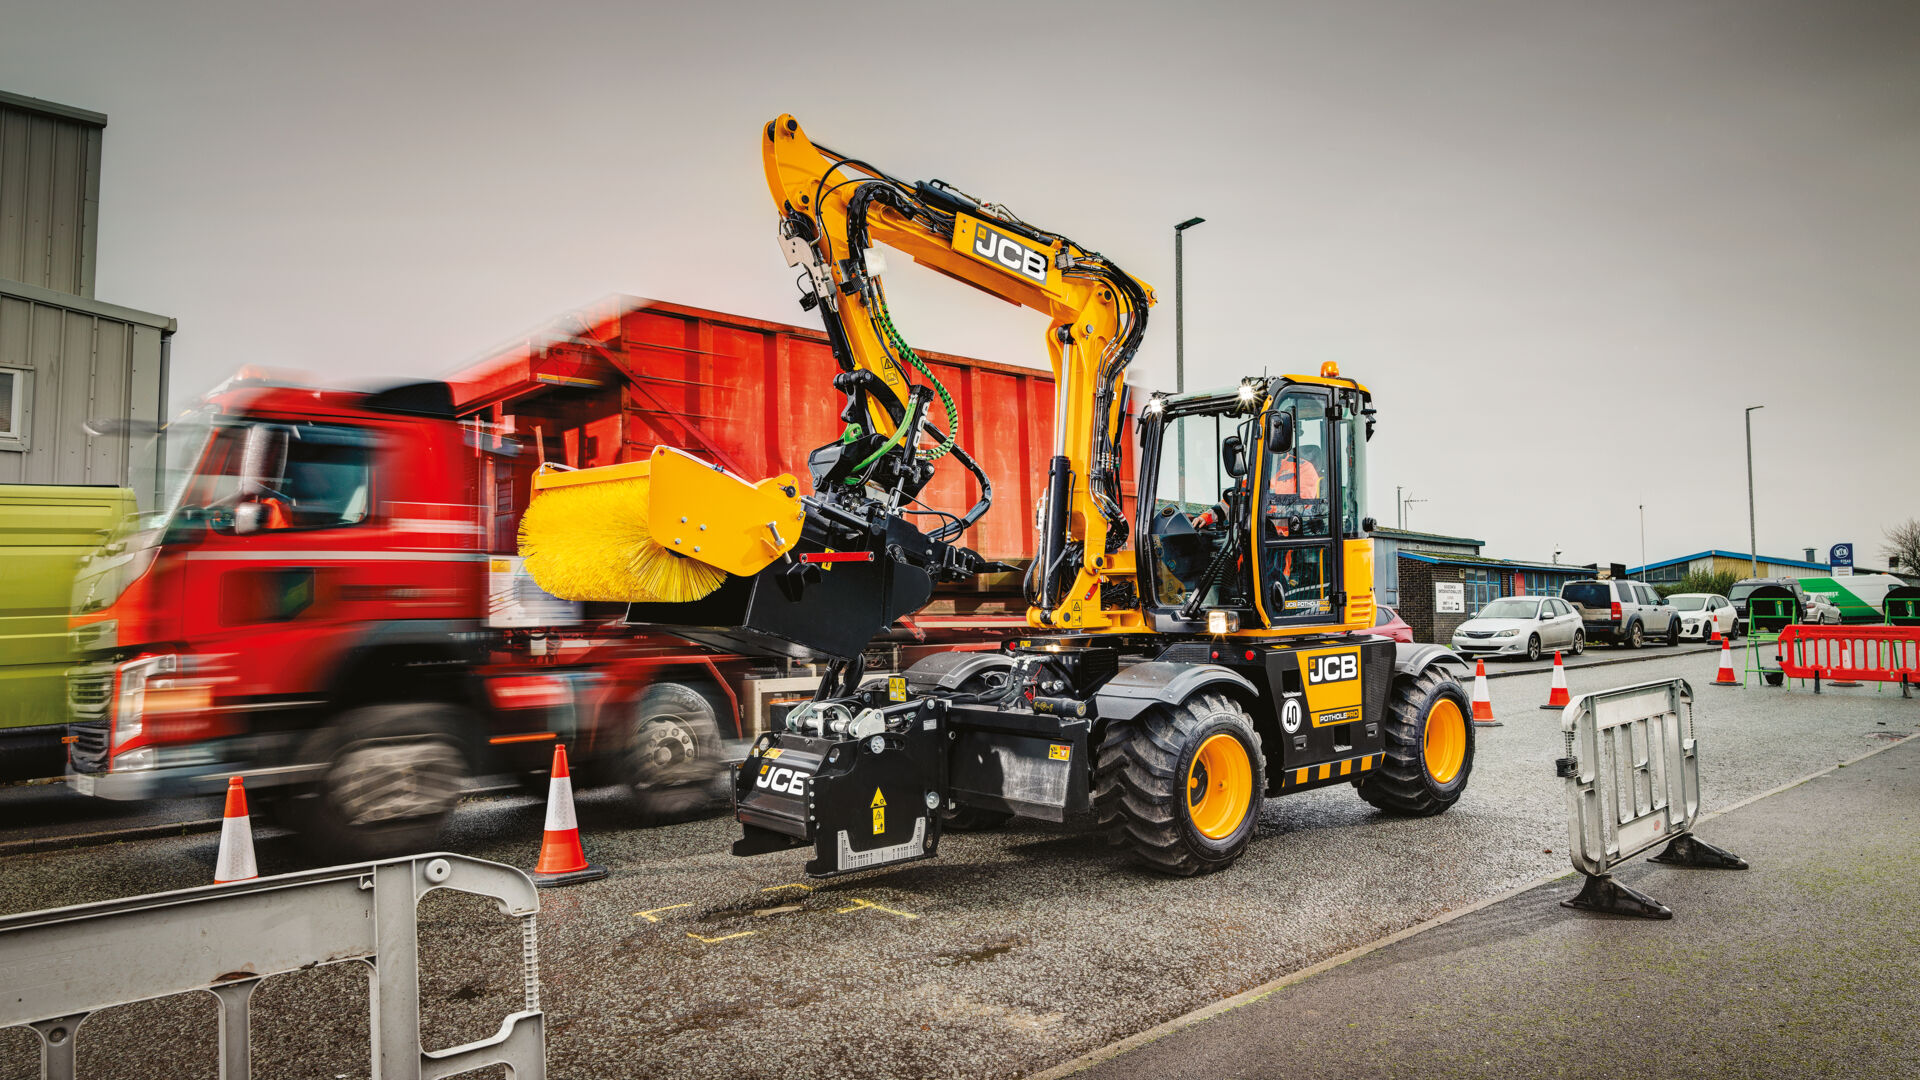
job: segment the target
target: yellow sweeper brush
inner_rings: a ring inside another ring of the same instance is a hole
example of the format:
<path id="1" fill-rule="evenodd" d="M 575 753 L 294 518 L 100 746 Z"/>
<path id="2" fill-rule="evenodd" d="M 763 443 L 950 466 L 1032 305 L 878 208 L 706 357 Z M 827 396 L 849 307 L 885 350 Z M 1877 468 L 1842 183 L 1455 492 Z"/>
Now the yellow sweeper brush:
<path id="1" fill-rule="evenodd" d="M 753 576 L 795 545 L 805 515 L 794 477 L 788 474 L 754 484 L 675 448 L 657 447 L 649 460 L 577 470 L 546 464 L 534 473 L 532 499 L 520 522 L 519 549 L 528 572 L 542 589 L 565 600 L 688 603 L 712 594 L 730 575 Z"/>

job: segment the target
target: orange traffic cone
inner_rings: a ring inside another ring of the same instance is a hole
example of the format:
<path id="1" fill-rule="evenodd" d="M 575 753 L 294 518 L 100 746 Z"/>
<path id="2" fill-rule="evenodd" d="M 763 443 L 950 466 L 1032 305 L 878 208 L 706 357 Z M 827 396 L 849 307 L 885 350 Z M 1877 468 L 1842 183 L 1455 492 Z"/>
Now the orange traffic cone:
<path id="1" fill-rule="evenodd" d="M 1484 659 L 1477 661 L 1472 700 L 1472 718 L 1475 725 L 1485 727 L 1502 726 L 1493 716 Z"/>
<path id="2" fill-rule="evenodd" d="M 1711 685 L 1722 686 L 1735 686 L 1740 685 L 1734 670 L 1730 639 L 1722 638 L 1722 652 L 1720 666 L 1715 680 Z"/>
<path id="3" fill-rule="evenodd" d="M 258 876 L 251 834 L 249 814 L 242 777 L 235 776 L 230 778 L 227 790 L 221 835 L 216 861 L 214 880 L 216 884 L 252 879 Z"/>
<path id="4" fill-rule="evenodd" d="M 560 886 L 598 879 L 608 875 L 607 868 L 589 864 L 584 855 L 574 808 L 570 777 L 564 745 L 556 745 L 550 776 L 550 788 L 541 853 L 532 877 L 538 887 Z"/>
<path id="5" fill-rule="evenodd" d="M 1722 633 L 1716 628 L 1712 632 L 1711 639 L 1711 643 L 1716 644 L 1722 643 L 1723 639 Z"/>
<path id="6" fill-rule="evenodd" d="M 1556 710 L 1564 709 L 1570 701 L 1561 652 L 1555 651 L 1549 701 L 1541 709 Z"/>

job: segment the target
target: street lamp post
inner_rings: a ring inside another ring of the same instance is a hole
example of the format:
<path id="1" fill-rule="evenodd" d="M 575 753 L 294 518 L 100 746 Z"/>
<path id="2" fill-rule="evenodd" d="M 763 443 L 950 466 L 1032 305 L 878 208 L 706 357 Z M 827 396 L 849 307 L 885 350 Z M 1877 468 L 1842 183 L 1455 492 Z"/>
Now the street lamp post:
<path id="1" fill-rule="evenodd" d="M 1745 409 L 1747 473 L 1749 493 L 1750 555 L 1752 562 L 1752 577 L 1758 578 L 1757 533 L 1754 505 L 1754 489 L 1751 428 L 1751 413 L 1765 406 L 1752 406 Z"/>
<path id="2" fill-rule="evenodd" d="M 1175 286 L 1176 348 L 1175 381 L 1175 393 L 1184 393 L 1184 355 L 1183 286 L 1183 235 L 1185 230 L 1204 222 L 1204 218 L 1195 216 L 1175 225 L 1176 267 Z"/>
<path id="3" fill-rule="evenodd" d="M 1640 546 L 1642 561 L 1639 568 L 1641 577 L 1645 579 L 1647 567 L 1645 541 L 1645 525 L 1644 504 L 1639 504 L 1640 530 Z"/>

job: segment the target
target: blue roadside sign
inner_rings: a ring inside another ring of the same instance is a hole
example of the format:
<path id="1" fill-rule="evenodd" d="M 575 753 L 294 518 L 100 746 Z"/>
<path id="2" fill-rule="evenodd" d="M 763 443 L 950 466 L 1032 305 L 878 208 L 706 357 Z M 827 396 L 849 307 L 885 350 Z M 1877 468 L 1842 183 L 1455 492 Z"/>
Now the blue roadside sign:
<path id="1" fill-rule="evenodd" d="M 1831 567 L 1853 567 L 1853 548 L 1852 543 L 1836 543 L 1831 547 L 1829 561 Z"/>

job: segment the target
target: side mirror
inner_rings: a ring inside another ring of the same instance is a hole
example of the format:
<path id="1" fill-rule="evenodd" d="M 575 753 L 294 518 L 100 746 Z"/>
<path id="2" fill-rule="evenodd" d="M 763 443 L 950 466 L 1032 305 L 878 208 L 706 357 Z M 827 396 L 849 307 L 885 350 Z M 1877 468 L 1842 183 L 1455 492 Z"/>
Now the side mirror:
<path id="1" fill-rule="evenodd" d="M 1285 453 L 1293 448 L 1293 426 L 1290 412 L 1270 411 L 1267 416 L 1265 439 L 1267 453 Z"/>
<path id="2" fill-rule="evenodd" d="M 1222 466 L 1227 474 L 1237 479 L 1244 478 L 1247 474 L 1247 458 L 1242 440 L 1236 435 L 1226 437 L 1222 444 Z"/>
<path id="3" fill-rule="evenodd" d="M 273 491 L 285 470 L 290 432 L 284 427 L 268 424 L 256 424 L 248 429 L 242 451 L 240 475 L 243 495 L 255 496 Z"/>

